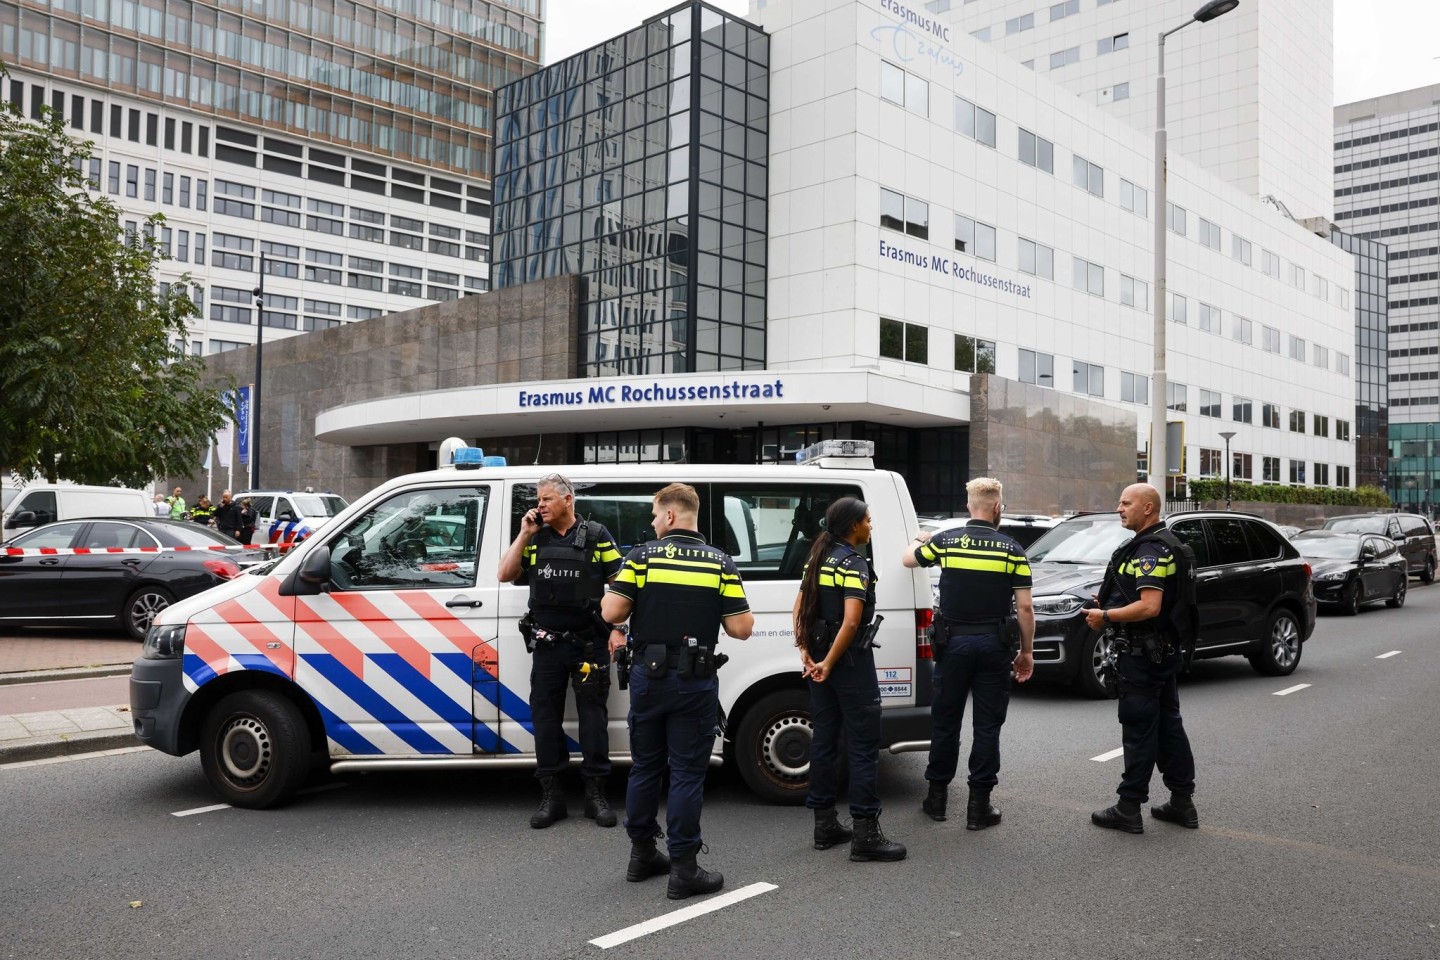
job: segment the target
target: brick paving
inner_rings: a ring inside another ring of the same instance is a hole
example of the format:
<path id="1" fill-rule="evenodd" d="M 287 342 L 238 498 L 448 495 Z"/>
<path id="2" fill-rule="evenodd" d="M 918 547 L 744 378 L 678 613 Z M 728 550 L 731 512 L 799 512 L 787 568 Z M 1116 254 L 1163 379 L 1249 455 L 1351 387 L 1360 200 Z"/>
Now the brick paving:
<path id="1" fill-rule="evenodd" d="M 119 631 L 107 634 L 84 632 L 10 630 L 0 635 L 0 674 L 132 663 L 139 655 L 142 646 Z"/>
<path id="2" fill-rule="evenodd" d="M 54 759 L 76 754 L 130 747 L 136 745 L 128 706 L 118 705 L 99 707 L 82 707 L 0 716 L 0 765 Z M 40 680 L 49 671 L 128 664 L 140 655 L 140 645 L 120 632 L 105 634 L 59 631 L 30 632 L 12 629 L 0 634 L 0 674 L 15 676 L 35 672 Z"/>

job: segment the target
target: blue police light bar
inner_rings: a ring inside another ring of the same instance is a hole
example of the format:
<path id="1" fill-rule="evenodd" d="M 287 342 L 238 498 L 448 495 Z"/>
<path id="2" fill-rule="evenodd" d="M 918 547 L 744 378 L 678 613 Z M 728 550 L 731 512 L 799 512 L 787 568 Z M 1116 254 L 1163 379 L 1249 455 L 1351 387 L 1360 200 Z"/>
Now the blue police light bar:
<path id="1" fill-rule="evenodd" d="M 504 458 L 486 458 L 482 448 L 462 447 L 454 450 L 452 457 L 452 463 L 455 468 L 465 470 L 478 469 L 484 466 L 491 466 L 490 460 Z"/>
<path id="2" fill-rule="evenodd" d="M 507 466 L 507 459 L 503 456 L 493 455 L 483 457 L 483 466 L 488 467 L 502 467 Z"/>

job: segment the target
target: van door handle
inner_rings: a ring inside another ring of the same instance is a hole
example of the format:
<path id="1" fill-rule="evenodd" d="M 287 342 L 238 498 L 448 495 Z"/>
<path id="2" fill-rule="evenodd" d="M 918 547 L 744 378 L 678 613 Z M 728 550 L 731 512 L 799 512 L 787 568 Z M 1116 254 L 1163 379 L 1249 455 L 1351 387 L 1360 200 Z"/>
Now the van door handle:
<path id="1" fill-rule="evenodd" d="M 473 600 L 462 598 L 455 598 L 445 602 L 446 608 L 478 608 L 484 605 L 482 600 Z"/>

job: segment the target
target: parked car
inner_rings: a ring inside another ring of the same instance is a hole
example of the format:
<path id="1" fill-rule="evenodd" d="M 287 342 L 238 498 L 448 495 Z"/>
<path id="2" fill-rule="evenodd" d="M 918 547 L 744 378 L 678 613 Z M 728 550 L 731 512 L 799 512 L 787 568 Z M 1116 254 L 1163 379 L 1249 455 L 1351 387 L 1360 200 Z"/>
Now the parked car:
<path id="1" fill-rule="evenodd" d="M 1302 556 L 1311 561 L 1313 587 L 1317 603 L 1324 607 L 1334 608 L 1346 615 L 1356 615 L 1363 604 L 1383 600 L 1392 608 L 1404 605 L 1408 583 L 1406 561 L 1394 542 L 1378 535 L 1345 533 L 1321 530 L 1299 534 L 1291 540 Z"/>
<path id="2" fill-rule="evenodd" d="M 1028 547 L 1057 523 L 1056 519 L 1045 515 L 1015 514 L 1003 514 L 997 529 L 1014 539 L 1023 547 Z M 959 517 L 921 518 L 920 526 L 923 531 L 933 534 L 941 530 L 962 526 L 969 521 L 968 515 Z"/>
<path id="3" fill-rule="evenodd" d="M 1433 526 L 1427 518 L 1412 514 L 1375 514 L 1334 517 L 1325 521 L 1323 529 L 1338 532 L 1374 534 L 1386 537 L 1395 543 L 1407 562 L 1408 572 L 1428 584 L 1434 581 L 1437 564 L 1436 540 Z"/>
<path id="4" fill-rule="evenodd" d="M 142 641 L 155 615 L 169 605 L 240 575 L 241 569 L 235 555 L 222 552 L 159 552 L 152 554 L 116 553 L 0 556 L 0 622 L 25 626 L 123 626 L 136 641 Z M 194 523 L 158 518 L 108 518 L 54 522 L 19 535 L 3 545 L 18 548 L 120 548 L 239 545 L 234 539 Z"/>
<path id="5" fill-rule="evenodd" d="M 1309 564 L 1269 521 L 1246 514 L 1204 511 L 1167 516 L 1163 522 L 1196 552 L 1200 634 L 1194 657 L 1207 658 L 1238 654 L 1246 656 L 1258 673 L 1287 676 L 1297 668 L 1304 644 L 1314 630 L 1316 607 Z M 1100 699 L 1107 695 L 1097 671 L 1109 647 L 1102 634 L 1088 628 L 1081 608 L 1099 586 L 1111 554 L 1134 535 L 1121 525 L 1117 513 L 1079 515 L 1062 521 L 1030 547 L 1036 629 L 1034 651 L 1036 675 L 1069 679 L 1086 695 Z"/>
<path id="6" fill-rule="evenodd" d="M 0 514 L 0 538 L 17 535 L 25 530 L 57 521 L 97 517 L 148 517 L 153 515 L 151 494 L 139 489 L 59 483 L 34 483 L 19 489 L 8 487 L 4 490 L 3 510 Z"/>
<path id="7" fill-rule="evenodd" d="M 318 493 L 301 491 L 255 490 L 239 493 L 233 498 L 238 501 L 251 498 L 256 517 L 254 543 L 263 544 L 300 542 L 348 506 L 348 501 L 336 494 L 325 492 Z"/>

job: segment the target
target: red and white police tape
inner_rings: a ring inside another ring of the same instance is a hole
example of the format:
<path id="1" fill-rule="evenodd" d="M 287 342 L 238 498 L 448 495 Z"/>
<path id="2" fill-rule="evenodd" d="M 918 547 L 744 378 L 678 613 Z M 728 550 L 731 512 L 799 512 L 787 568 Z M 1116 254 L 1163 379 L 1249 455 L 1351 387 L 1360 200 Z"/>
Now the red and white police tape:
<path id="1" fill-rule="evenodd" d="M 298 545 L 299 541 L 268 544 L 249 544 L 193 546 L 106 547 L 54 548 L 24 548 L 6 547 L 0 548 L 0 556 L 50 556 L 124 554 L 138 555 L 171 552 L 209 552 L 213 551 L 228 552 L 287 550 Z"/>

